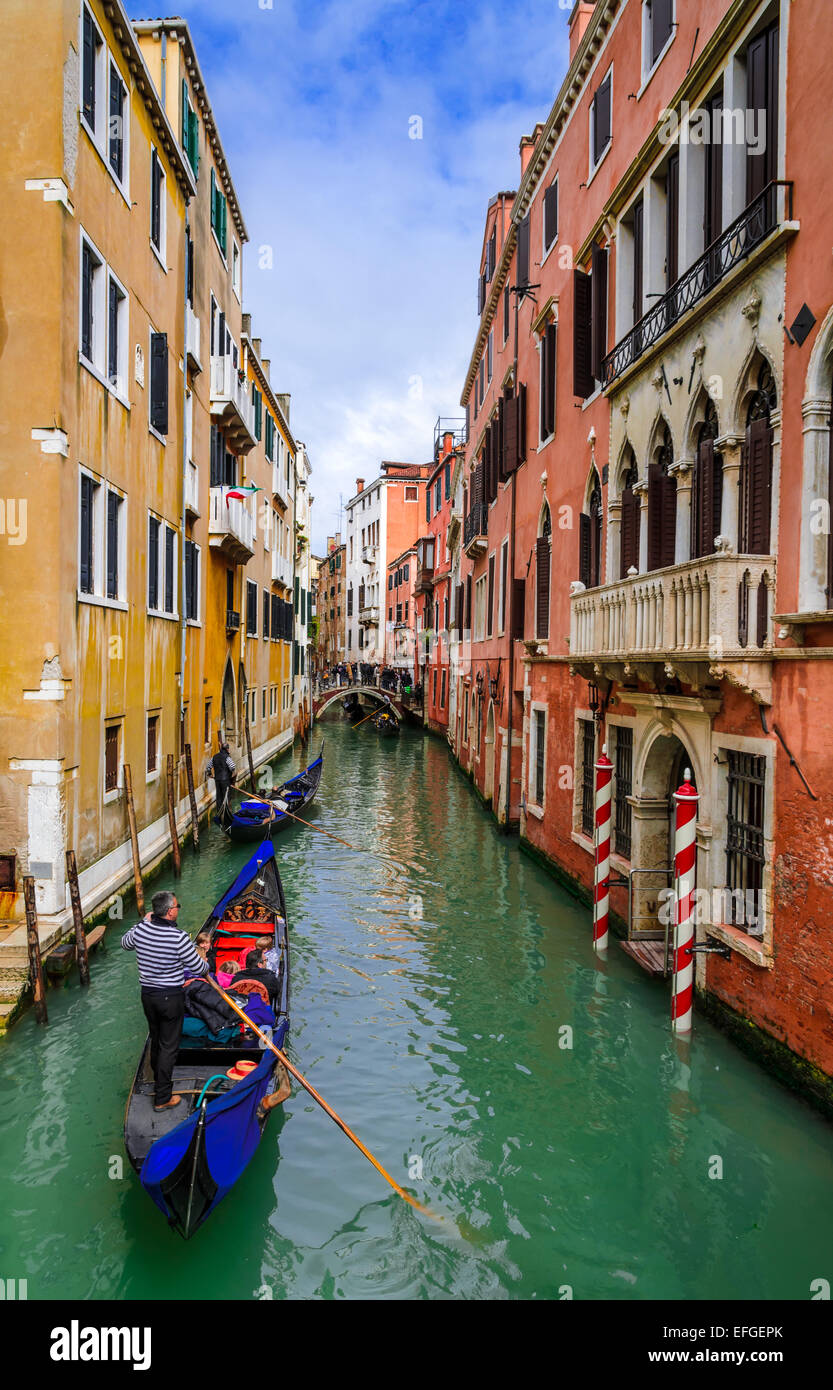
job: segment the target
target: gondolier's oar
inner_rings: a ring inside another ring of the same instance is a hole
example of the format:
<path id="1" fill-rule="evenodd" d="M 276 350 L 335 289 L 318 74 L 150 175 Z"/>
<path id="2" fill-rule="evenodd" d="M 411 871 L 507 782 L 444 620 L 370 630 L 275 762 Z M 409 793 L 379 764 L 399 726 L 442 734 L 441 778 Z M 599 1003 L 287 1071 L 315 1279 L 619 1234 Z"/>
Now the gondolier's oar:
<path id="1" fill-rule="evenodd" d="M 283 814 L 328 837 L 358 853 L 366 854 L 371 852 L 362 849 L 323 829 L 284 808 L 281 803 L 256 796 L 250 799 L 257 800 L 272 808 L 276 807 Z M 263 824 L 267 823 L 265 817 Z M 274 813 L 271 819 L 275 819 Z"/>
<path id="2" fill-rule="evenodd" d="M 276 1056 L 290 1073 L 336 1123 L 347 1136 L 359 1149 L 398 1194 L 408 1203 L 434 1220 L 441 1222 L 444 1218 L 431 1211 L 408 1193 L 392 1178 L 368 1149 L 298 1070 L 290 1062 L 284 1052 L 275 1045 L 247 1016 L 244 1012 L 211 977 L 207 976 L 208 981 L 216 991 L 243 1021 Z"/>
<path id="3" fill-rule="evenodd" d="M 357 724 L 351 726 L 352 729 L 356 729 L 378 712 L 381 706 L 373 710 L 366 716 L 361 719 Z"/>

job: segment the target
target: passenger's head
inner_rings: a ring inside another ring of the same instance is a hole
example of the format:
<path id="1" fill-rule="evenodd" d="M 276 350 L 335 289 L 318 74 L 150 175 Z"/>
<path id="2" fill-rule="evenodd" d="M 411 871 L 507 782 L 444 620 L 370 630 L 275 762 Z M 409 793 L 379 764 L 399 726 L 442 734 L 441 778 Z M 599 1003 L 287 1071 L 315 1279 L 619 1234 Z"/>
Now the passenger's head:
<path id="1" fill-rule="evenodd" d="M 175 921 L 179 910 L 179 905 L 176 895 L 172 892 L 163 889 L 152 896 L 152 911 L 155 916 Z"/>
<path id="2" fill-rule="evenodd" d="M 265 951 L 274 945 L 273 938 L 267 935 L 264 935 L 257 938 L 255 943 L 256 947 L 259 951 Z"/>
<path id="3" fill-rule="evenodd" d="M 227 975 L 233 976 L 235 974 L 241 969 L 239 962 L 232 959 L 229 959 L 224 962 L 220 968 Z"/>
<path id="4" fill-rule="evenodd" d="M 246 968 L 250 970 L 260 968 L 262 964 L 262 952 L 256 949 L 249 952 L 246 958 Z"/>

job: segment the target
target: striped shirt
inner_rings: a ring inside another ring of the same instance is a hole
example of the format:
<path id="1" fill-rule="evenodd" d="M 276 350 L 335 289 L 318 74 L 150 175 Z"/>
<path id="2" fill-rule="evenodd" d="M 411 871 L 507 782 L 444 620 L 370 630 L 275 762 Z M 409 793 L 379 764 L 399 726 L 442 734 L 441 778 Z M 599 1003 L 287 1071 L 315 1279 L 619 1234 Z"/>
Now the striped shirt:
<path id="1" fill-rule="evenodd" d="M 122 949 L 136 951 L 140 982 L 142 989 L 170 989 L 183 987 L 185 970 L 194 975 L 208 974 L 208 965 L 199 955 L 189 937 L 172 922 L 151 915 L 134 926 L 121 938 Z"/>

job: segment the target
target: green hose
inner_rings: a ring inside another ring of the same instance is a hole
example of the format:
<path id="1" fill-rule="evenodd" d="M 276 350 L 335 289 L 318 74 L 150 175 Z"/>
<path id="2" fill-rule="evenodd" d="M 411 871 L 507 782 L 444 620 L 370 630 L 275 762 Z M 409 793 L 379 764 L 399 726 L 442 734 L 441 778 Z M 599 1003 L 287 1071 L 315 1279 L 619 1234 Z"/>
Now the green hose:
<path id="1" fill-rule="evenodd" d="M 217 1073 L 208 1078 L 200 1094 L 196 1104 L 196 1109 L 199 1109 L 203 1099 L 203 1097 L 211 1084 L 211 1082 L 217 1079 L 228 1080 L 226 1073 Z"/>

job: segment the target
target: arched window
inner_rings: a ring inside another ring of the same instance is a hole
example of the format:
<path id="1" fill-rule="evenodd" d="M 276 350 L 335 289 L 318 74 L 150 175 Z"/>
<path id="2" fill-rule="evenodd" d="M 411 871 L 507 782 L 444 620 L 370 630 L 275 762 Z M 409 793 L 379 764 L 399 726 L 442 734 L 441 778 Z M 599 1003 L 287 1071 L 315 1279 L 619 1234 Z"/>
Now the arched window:
<path id="1" fill-rule="evenodd" d="M 630 568 L 639 569 L 640 510 L 639 498 L 634 490 L 638 481 L 638 471 L 633 451 L 629 449 L 629 456 L 624 466 L 621 485 L 620 558 L 620 578 L 625 578 Z"/>
<path id="2" fill-rule="evenodd" d="M 742 449 L 740 485 L 739 549 L 742 554 L 770 554 L 772 472 L 772 438 L 771 413 L 777 406 L 777 395 L 774 380 L 768 363 L 763 361 L 758 372 L 757 385 L 748 404 L 745 439 Z"/>
<path id="3" fill-rule="evenodd" d="M 551 553 L 551 519 L 549 507 L 545 503 L 541 519 L 540 533 L 536 543 L 536 638 L 547 639 L 549 634 L 550 581 Z"/>
<path id="4" fill-rule="evenodd" d="M 602 496 L 598 475 L 594 470 L 593 482 L 587 513 L 580 514 L 580 579 L 586 588 L 597 587 L 601 581 Z"/>
<path id="5" fill-rule="evenodd" d="M 653 570 L 673 565 L 675 560 L 676 506 L 676 481 L 671 469 L 673 461 L 673 442 L 668 424 L 664 423 L 659 445 L 656 449 L 654 460 L 648 465 L 648 569 Z"/>
<path id="6" fill-rule="evenodd" d="M 697 450 L 693 472 L 691 500 L 691 557 L 695 558 L 712 554 L 715 549 L 715 539 L 720 533 L 722 506 L 722 456 L 716 451 L 714 442 L 719 432 L 717 413 L 713 400 L 709 398 L 705 418 L 699 429 Z"/>

